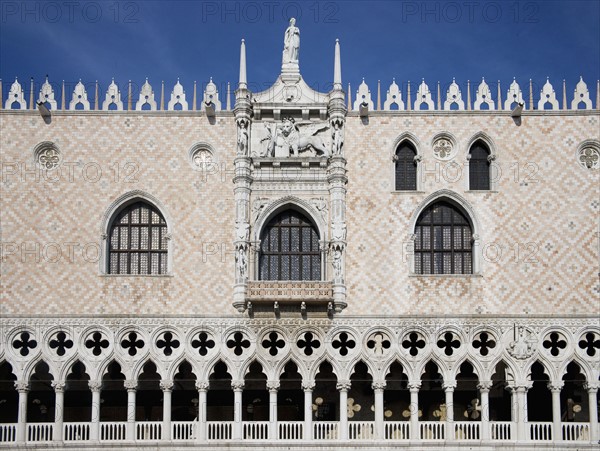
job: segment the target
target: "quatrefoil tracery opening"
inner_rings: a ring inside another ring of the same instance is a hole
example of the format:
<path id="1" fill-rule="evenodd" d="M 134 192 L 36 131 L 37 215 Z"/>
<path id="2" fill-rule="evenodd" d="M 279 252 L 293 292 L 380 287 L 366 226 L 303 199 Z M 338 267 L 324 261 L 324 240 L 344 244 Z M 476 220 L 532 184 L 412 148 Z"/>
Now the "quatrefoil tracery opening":
<path id="1" fill-rule="evenodd" d="M 103 338 L 102 332 L 97 331 L 92 334 L 91 339 L 86 340 L 85 345 L 87 348 L 92 350 L 92 355 L 99 356 L 102 352 L 102 350 L 109 347 L 109 341 Z"/>
<path id="2" fill-rule="evenodd" d="M 64 356 L 67 350 L 73 347 L 73 341 L 67 338 L 66 332 L 61 331 L 56 334 L 56 338 L 50 340 L 49 345 L 51 349 L 56 349 L 57 356 Z"/>
<path id="3" fill-rule="evenodd" d="M 454 349 L 458 349 L 460 346 L 460 341 L 454 338 L 454 334 L 451 332 L 447 332 L 443 335 L 443 339 L 438 339 L 437 345 L 440 349 L 444 349 L 444 353 L 449 356 L 453 355 Z"/>
<path id="4" fill-rule="evenodd" d="M 581 349 L 586 351 L 587 355 L 591 357 L 595 356 L 597 350 L 600 350 L 600 339 L 596 339 L 596 334 L 592 332 L 585 333 L 585 338 L 581 339 L 578 344 Z"/>
<path id="5" fill-rule="evenodd" d="M 409 350 L 410 355 L 414 357 L 418 355 L 420 349 L 424 348 L 426 343 L 420 336 L 417 332 L 411 332 L 407 339 L 403 340 L 402 344 L 403 348 Z"/>
<path id="6" fill-rule="evenodd" d="M 485 332 L 481 332 L 478 338 L 475 339 L 472 344 L 475 349 L 479 349 L 480 354 L 483 356 L 487 356 L 491 349 L 495 348 L 496 344 L 495 340 L 493 338 L 489 333 Z"/>
<path id="7" fill-rule="evenodd" d="M 163 353 L 167 356 L 172 355 L 173 351 L 180 347 L 180 342 L 174 337 L 172 332 L 167 331 L 163 335 L 161 339 L 157 340 L 156 345 L 159 349 L 163 349 Z"/>
<path id="8" fill-rule="evenodd" d="M 319 348 L 321 344 L 319 340 L 314 336 L 312 332 L 306 332 L 303 337 L 298 340 L 297 345 L 300 349 L 302 349 L 305 355 L 309 356 L 313 354 L 314 350 Z"/>
<path id="9" fill-rule="evenodd" d="M 243 333 L 239 332 L 235 332 L 232 339 L 231 337 L 226 343 L 227 347 L 234 350 L 233 351 L 236 356 L 240 356 L 243 352 L 243 350 L 250 347 L 250 341 L 247 339 L 245 339 Z"/>
<path id="10" fill-rule="evenodd" d="M 202 331 L 198 334 L 198 338 L 193 340 L 191 344 L 193 348 L 197 348 L 200 355 L 205 356 L 208 354 L 209 350 L 213 348 L 215 344 L 214 340 L 210 339 L 207 332 Z"/>
<path id="11" fill-rule="evenodd" d="M 262 344 L 263 348 L 268 349 L 271 356 L 276 356 L 280 349 L 284 348 L 285 342 L 283 339 L 279 338 L 279 334 L 274 331 L 268 334 L 268 338 L 263 339 Z"/>
<path id="12" fill-rule="evenodd" d="M 567 344 L 565 340 L 561 338 L 561 335 L 557 332 L 551 332 L 548 339 L 543 341 L 543 347 L 550 350 L 550 354 L 555 357 L 559 355 L 561 351 L 566 348 Z"/>
<path id="13" fill-rule="evenodd" d="M 27 356 L 31 350 L 37 347 L 37 341 L 31 338 L 30 332 L 24 331 L 19 335 L 19 338 L 13 341 L 13 347 L 18 350 L 21 356 Z"/>
<path id="14" fill-rule="evenodd" d="M 347 332 L 341 332 L 335 340 L 333 340 L 332 345 L 334 349 L 338 349 L 339 354 L 342 356 L 346 356 L 349 352 L 349 350 L 353 349 L 356 345 L 355 341 L 351 338 Z"/>
<path id="15" fill-rule="evenodd" d="M 367 347 L 372 350 L 373 350 L 373 354 L 378 355 L 383 355 L 385 351 L 391 347 L 391 342 L 386 334 L 380 332 L 376 332 L 378 333 L 373 334 L 367 342 Z"/>
<path id="16" fill-rule="evenodd" d="M 121 346 L 125 349 L 127 349 L 130 356 L 135 356 L 137 353 L 137 348 L 141 349 L 144 345 L 144 341 L 142 339 L 138 339 L 138 334 L 132 330 L 127 336 L 127 338 L 121 341 Z"/>

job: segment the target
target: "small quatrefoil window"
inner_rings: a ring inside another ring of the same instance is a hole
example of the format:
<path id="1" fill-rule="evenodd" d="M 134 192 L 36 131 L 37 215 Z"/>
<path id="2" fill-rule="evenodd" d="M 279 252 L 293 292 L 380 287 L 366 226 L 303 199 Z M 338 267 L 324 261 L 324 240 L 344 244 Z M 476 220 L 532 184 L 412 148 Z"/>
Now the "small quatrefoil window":
<path id="1" fill-rule="evenodd" d="M 31 335 L 26 330 L 20 333 L 20 338 L 13 341 L 13 347 L 18 350 L 22 356 L 27 356 L 31 350 L 37 347 L 37 340 L 31 339 Z"/>
<path id="2" fill-rule="evenodd" d="M 121 345 L 124 349 L 128 349 L 129 356 L 136 356 L 138 348 L 143 348 L 144 344 L 143 340 L 137 338 L 138 334 L 135 332 L 130 332 L 127 336 L 127 338 L 121 341 Z"/>
<path id="3" fill-rule="evenodd" d="M 268 338 L 263 339 L 262 344 L 263 348 L 268 349 L 270 355 L 275 356 L 278 354 L 278 350 L 285 346 L 285 341 L 279 337 L 279 333 L 272 331 L 274 332 L 269 333 Z"/>
<path id="4" fill-rule="evenodd" d="M 210 339 L 208 334 L 203 331 L 198 334 L 198 338 L 193 340 L 191 344 L 193 348 L 197 348 L 200 355 L 202 356 L 206 356 L 209 350 L 213 348 L 215 344 L 214 340 Z"/>
<path id="5" fill-rule="evenodd" d="M 447 332 L 443 335 L 443 339 L 438 339 L 437 345 L 440 349 L 444 349 L 445 355 L 449 356 L 453 355 L 455 349 L 460 348 L 460 341 L 454 338 L 454 334 L 451 332 Z"/>
<path id="6" fill-rule="evenodd" d="M 98 356 L 102 353 L 102 350 L 108 348 L 109 344 L 108 340 L 104 339 L 101 332 L 96 331 L 92 334 L 91 338 L 86 340 L 85 345 L 87 348 L 92 350 L 93 355 Z"/>
<path id="7" fill-rule="evenodd" d="M 156 346 L 160 349 L 163 349 L 163 353 L 168 356 L 172 355 L 174 349 L 176 349 L 180 346 L 180 342 L 174 338 L 172 332 L 165 332 L 161 339 L 157 340 Z"/>
<path id="8" fill-rule="evenodd" d="M 303 336 L 303 338 L 298 339 L 297 346 L 302 349 L 305 355 L 309 356 L 313 354 L 314 350 L 320 348 L 320 341 L 316 338 L 314 336 L 312 332 L 306 332 Z"/>
<path id="9" fill-rule="evenodd" d="M 356 344 L 354 340 L 350 338 L 349 334 L 345 332 L 341 332 L 335 340 L 333 340 L 332 345 L 334 349 L 338 349 L 341 356 L 345 356 L 348 354 L 349 350 L 354 348 Z"/>
<path id="10" fill-rule="evenodd" d="M 73 348 L 73 341 L 67 338 L 67 335 L 62 330 L 56 334 L 56 338 L 50 340 L 49 345 L 51 349 L 56 349 L 57 356 L 61 356 L 65 355 L 67 349 Z"/>
<path id="11" fill-rule="evenodd" d="M 597 350 L 600 350 L 600 339 L 597 339 L 595 334 L 593 332 L 589 332 L 585 334 L 585 339 L 579 340 L 579 346 L 582 350 L 586 350 L 588 356 L 592 357 L 596 355 Z"/>
<path id="12" fill-rule="evenodd" d="M 475 349 L 479 349 L 480 354 L 486 357 L 491 349 L 495 348 L 496 344 L 495 340 L 493 339 L 491 335 L 486 332 L 481 332 L 478 337 L 474 340 L 472 344 Z"/>
<path id="13" fill-rule="evenodd" d="M 403 340 L 402 344 L 403 348 L 409 350 L 410 355 L 414 357 L 418 355 L 420 349 L 423 349 L 425 346 L 425 341 L 418 336 L 420 335 L 416 332 L 411 332 L 407 339 Z"/>
<path id="14" fill-rule="evenodd" d="M 543 347 L 550 350 L 550 354 L 555 357 L 559 355 L 561 350 L 566 348 L 567 344 L 565 340 L 561 338 L 560 334 L 556 332 L 552 332 L 549 336 L 543 343 Z"/>
<path id="15" fill-rule="evenodd" d="M 229 339 L 226 343 L 228 348 L 233 349 L 234 354 L 238 356 L 242 354 L 244 349 L 250 347 L 250 341 L 244 338 L 244 335 L 240 332 L 235 332 L 232 339 Z"/>
<path id="16" fill-rule="evenodd" d="M 378 333 L 373 334 L 367 342 L 367 347 L 372 350 L 375 355 L 383 355 L 385 351 L 391 347 L 391 343 L 389 339 L 386 334 L 380 332 L 376 332 Z"/>

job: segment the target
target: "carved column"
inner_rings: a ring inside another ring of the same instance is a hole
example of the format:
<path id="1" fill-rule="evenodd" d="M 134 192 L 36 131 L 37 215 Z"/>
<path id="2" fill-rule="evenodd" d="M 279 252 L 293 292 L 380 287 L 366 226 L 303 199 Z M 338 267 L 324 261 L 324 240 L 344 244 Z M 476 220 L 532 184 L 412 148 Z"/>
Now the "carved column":
<path id="1" fill-rule="evenodd" d="M 161 439 L 166 440 L 171 440 L 171 421 L 172 399 L 172 389 L 174 384 L 173 380 L 161 380 L 159 385 L 163 393 L 163 423 Z"/>
<path id="2" fill-rule="evenodd" d="M 419 405 L 418 396 L 421 385 L 421 381 L 419 380 L 417 381 L 412 381 L 408 383 L 408 387 L 410 391 L 410 436 L 411 440 L 420 440 L 419 425 Z"/>
<path id="3" fill-rule="evenodd" d="M 267 381 L 266 387 L 269 392 L 269 439 L 274 440 L 278 439 L 277 438 L 277 394 L 280 387 L 280 381 Z"/>
<path id="4" fill-rule="evenodd" d="M 131 441 L 135 440 L 135 430 L 136 408 L 136 398 L 137 380 L 125 380 L 124 385 L 125 389 L 126 387 L 128 400 L 127 409 L 127 423 L 126 436 L 127 440 Z"/>
<path id="5" fill-rule="evenodd" d="M 507 387 L 512 393 L 512 420 L 516 427 L 516 435 L 517 441 L 523 441 L 528 440 L 528 437 L 526 428 L 526 424 L 528 420 L 527 407 L 527 401 L 526 394 L 532 383 L 520 384 L 522 385 L 512 384 Z"/>
<path id="6" fill-rule="evenodd" d="M 384 410 L 384 392 L 386 385 L 386 381 L 378 381 L 372 383 L 372 388 L 374 391 L 375 425 L 375 438 L 381 440 L 385 439 Z"/>
<path id="7" fill-rule="evenodd" d="M 53 441 L 63 441 L 63 423 L 64 401 L 64 397 L 65 381 L 54 381 L 50 384 L 54 388 L 55 394 L 55 414 L 53 436 Z"/>
<path id="8" fill-rule="evenodd" d="M 234 392 L 234 414 L 233 439 L 236 440 L 241 440 L 242 438 L 243 427 L 242 422 L 242 394 L 244 386 L 244 380 L 240 381 L 232 381 L 231 385 Z"/>
<path id="9" fill-rule="evenodd" d="M 347 408 L 348 392 L 351 387 L 351 382 L 347 380 L 342 380 L 337 383 L 336 387 L 339 392 L 339 417 L 340 419 L 339 424 L 340 428 L 339 435 L 340 440 L 348 440 L 348 406 Z"/>
<path id="10" fill-rule="evenodd" d="M 454 414 L 453 397 L 453 393 L 455 389 L 457 384 L 455 380 L 450 380 L 448 381 L 444 381 L 443 388 L 445 392 L 446 414 L 446 440 L 455 440 L 454 421 Z"/>
<path id="11" fill-rule="evenodd" d="M 315 387 L 315 381 L 311 380 L 302 382 L 302 388 L 304 391 L 304 440 L 312 440 L 313 436 L 312 432 L 313 428 L 312 419 L 312 393 Z"/>
<path id="12" fill-rule="evenodd" d="M 27 402 L 29 387 L 28 381 L 16 381 L 14 384 L 18 392 L 18 415 L 16 431 L 16 439 L 17 443 L 25 443 L 27 424 Z"/>
<path id="13" fill-rule="evenodd" d="M 207 441 L 207 419 L 206 415 L 207 409 L 207 392 L 209 388 L 209 382 L 205 381 L 196 381 L 196 388 L 198 391 L 199 396 L 198 409 L 198 415 L 197 422 L 196 437 L 197 441 L 202 442 Z"/>
<path id="14" fill-rule="evenodd" d="M 481 436 L 482 440 L 489 440 L 490 438 L 489 408 L 489 392 L 492 386 L 492 381 L 482 381 L 476 386 L 479 390 L 481 398 Z"/>
<path id="15" fill-rule="evenodd" d="M 590 440 L 597 443 L 600 438 L 598 427 L 598 416 L 597 397 L 597 393 L 600 386 L 600 383 L 596 382 L 595 383 L 589 382 L 585 382 L 584 387 L 588 393 L 589 414 L 590 432 Z"/>
<path id="16" fill-rule="evenodd" d="M 100 394 L 102 385 L 102 381 L 96 380 L 89 380 L 88 385 L 92 394 L 91 416 L 90 435 L 90 441 L 99 441 L 100 425 L 100 409 L 101 405 Z"/>
<path id="17" fill-rule="evenodd" d="M 557 441 L 562 441 L 561 418 L 561 413 L 560 396 L 561 390 L 564 384 L 564 381 L 556 381 L 558 382 L 548 383 L 548 388 L 552 394 L 552 406 L 553 428 L 552 440 Z"/>

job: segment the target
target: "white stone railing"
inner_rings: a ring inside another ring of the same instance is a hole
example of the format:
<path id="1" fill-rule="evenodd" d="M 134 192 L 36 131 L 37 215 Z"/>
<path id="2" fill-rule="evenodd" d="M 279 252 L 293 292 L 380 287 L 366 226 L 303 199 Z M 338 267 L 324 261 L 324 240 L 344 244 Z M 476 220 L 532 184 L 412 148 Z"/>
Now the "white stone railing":
<path id="1" fill-rule="evenodd" d="M 337 440 L 339 437 L 339 422 L 334 422 L 318 421 L 313 423 L 313 440 Z"/>
<path id="2" fill-rule="evenodd" d="M 390 440 L 410 440 L 410 421 L 384 421 L 384 434 L 385 439 Z"/>
<path id="3" fill-rule="evenodd" d="M 333 290 L 331 282 L 319 281 L 249 281 L 247 300 L 252 302 L 269 301 L 277 301 L 281 302 L 290 301 L 305 301 L 308 303 L 318 301 L 331 301 L 333 298 Z"/>
<path id="4" fill-rule="evenodd" d="M 553 429 L 553 422 L 528 422 L 529 435 L 529 439 L 533 441 L 551 441 L 553 438 L 552 427 Z"/>
<path id="5" fill-rule="evenodd" d="M 196 436 L 196 428 L 197 422 L 193 421 L 172 421 L 171 424 L 171 440 L 177 440 L 182 441 L 193 440 Z"/>
<path id="6" fill-rule="evenodd" d="M 142 421 L 136 423 L 136 440 L 141 441 L 153 441 L 160 440 L 162 436 L 162 421 Z"/>
<path id="7" fill-rule="evenodd" d="M 494 421 L 490 423 L 490 438 L 493 440 L 509 441 L 514 439 L 513 430 L 513 423 L 509 421 Z"/>
<path id="8" fill-rule="evenodd" d="M 268 440 L 269 425 L 269 421 L 247 421 L 242 423 L 243 429 L 243 440 Z"/>
<path id="9" fill-rule="evenodd" d="M 445 422 L 435 421 L 423 421 L 419 422 L 420 434 L 420 440 L 438 440 L 440 441 L 445 440 L 446 437 Z"/>
<path id="10" fill-rule="evenodd" d="M 16 424 L 12 423 L 13 424 L 0 424 L 0 443 L 12 442 L 16 441 Z"/>
<path id="11" fill-rule="evenodd" d="M 375 438 L 375 434 L 374 430 L 375 426 L 375 421 L 348 421 L 348 427 L 349 429 L 348 438 L 352 440 L 371 440 Z"/>
<path id="12" fill-rule="evenodd" d="M 231 421 L 210 421 L 206 423 L 207 427 L 207 440 L 232 440 L 233 422 Z"/>
<path id="13" fill-rule="evenodd" d="M 86 441 L 90 439 L 90 423 L 84 422 L 69 422 L 67 423 L 63 423 L 63 439 L 65 442 L 76 441 Z"/>
<path id="14" fill-rule="evenodd" d="M 562 440 L 567 441 L 590 441 L 590 424 L 581 422 L 569 422 L 567 423 L 562 423 Z"/>
<path id="15" fill-rule="evenodd" d="M 48 422 L 44 423 L 27 423 L 27 435 L 26 439 L 28 442 L 32 442 L 51 441 L 53 436 L 53 430 L 54 424 Z"/>
<path id="16" fill-rule="evenodd" d="M 126 440 L 126 434 L 127 422 L 100 422 L 100 428 L 99 435 L 100 441 L 121 441 Z"/>
<path id="17" fill-rule="evenodd" d="M 453 423 L 454 437 L 457 440 L 481 440 L 481 423 L 477 421 L 458 421 Z"/>
<path id="18" fill-rule="evenodd" d="M 283 440 L 298 440 L 303 439 L 303 431 L 304 429 L 302 421 L 295 421 L 285 422 L 281 421 L 283 422 L 278 422 L 278 439 Z"/>

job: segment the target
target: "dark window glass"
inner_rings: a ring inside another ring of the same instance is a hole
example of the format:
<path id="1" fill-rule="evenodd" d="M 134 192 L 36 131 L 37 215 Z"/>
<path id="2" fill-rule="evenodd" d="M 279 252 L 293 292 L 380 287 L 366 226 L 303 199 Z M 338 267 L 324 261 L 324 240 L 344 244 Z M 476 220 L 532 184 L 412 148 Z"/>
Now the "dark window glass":
<path id="1" fill-rule="evenodd" d="M 288 210 L 276 216 L 270 221 L 261 234 L 261 252 L 259 260 L 259 280 L 320 280 L 320 272 L 321 260 L 319 246 L 319 236 L 317 230 L 308 218 L 299 212 L 292 210 Z"/>
<path id="2" fill-rule="evenodd" d="M 471 253 L 472 228 L 466 216 L 457 207 L 447 202 L 441 201 L 432 204 L 425 209 L 418 218 L 415 233 L 415 274 L 472 274 Z"/>
<path id="3" fill-rule="evenodd" d="M 469 161 L 469 190 L 490 190 L 490 162 L 488 161 L 489 151 L 483 142 L 478 141 L 471 147 L 470 154 L 471 157 Z"/>
<path id="4" fill-rule="evenodd" d="M 406 142 L 402 142 L 397 149 L 395 157 L 395 189 L 399 191 L 408 190 L 417 190 L 417 162 L 415 161 L 416 151 L 412 144 Z"/>
<path id="5" fill-rule="evenodd" d="M 117 215 L 111 225 L 109 241 L 109 258 L 108 273 L 113 274 L 167 274 L 167 225 L 161 213 L 153 206 L 144 202 L 137 202 L 123 208 Z"/>

